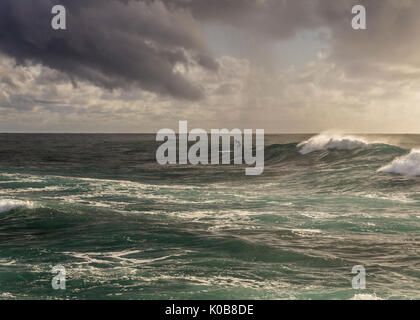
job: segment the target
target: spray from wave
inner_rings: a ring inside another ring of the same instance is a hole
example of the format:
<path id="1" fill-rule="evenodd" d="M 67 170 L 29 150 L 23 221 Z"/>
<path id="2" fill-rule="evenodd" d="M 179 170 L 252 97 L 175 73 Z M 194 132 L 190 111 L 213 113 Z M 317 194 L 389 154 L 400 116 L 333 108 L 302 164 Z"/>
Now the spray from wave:
<path id="1" fill-rule="evenodd" d="M 413 149 L 410 153 L 404 156 L 395 159 L 389 164 L 378 169 L 379 172 L 392 173 L 398 174 L 406 176 L 420 176 L 420 149 Z"/>
<path id="2" fill-rule="evenodd" d="M 343 150 L 349 150 L 357 148 L 369 146 L 371 144 L 362 138 L 348 135 L 344 136 L 335 134 L 319 134 L 319 135 L 312 137 L 309 139 L 298 144 L 299 152 L 302 154 L 307 154 L 316 151 L 332 149 Z"/>
<path id="3" fill-rule="evenodd" d="M 31 209 L 35 207 L 34 203 L 33 203 L 29 201 L 25 201 L 10 199 L 0 199 L 0 213 L 9 211 L 15 209 L 23 207 Z"/>

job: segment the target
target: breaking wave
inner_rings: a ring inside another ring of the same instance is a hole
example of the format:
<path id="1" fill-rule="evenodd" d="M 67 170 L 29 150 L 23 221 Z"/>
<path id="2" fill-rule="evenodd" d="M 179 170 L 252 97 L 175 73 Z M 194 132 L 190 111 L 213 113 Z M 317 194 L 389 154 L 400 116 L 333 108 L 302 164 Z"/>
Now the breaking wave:
<path id="1" fill-rule="evenodd" d="M 316 151 L 332 149 L 345 150 L 349 150 L 357 148 L 364 147 L 371 145 L 371 144 L 362 138 L 348 135 L 347 136 L 324 134 L 320 134 L 298 144 L 299 152 L 302 154 L 307 154 Z"/>
<path id="2" fill-rule="evenodd" d="M 31 209 L 35 207 L 34 203 L 33 203 L 29 201 L 24 201 L 12 199 L 0 199 L 0 213 L 2 212 L 6 212 L 14 209 L 23 207 Z"/>
<path id="3" fill-rule="evenodd" d="M 404 156 L 396 158 L 389 164 L 382 167 L 378 170 L 379 172 L 392 173 L 398 174 L 406 176 L 420 176 L 420 149 L 413 149 L 410 153 Z"/>

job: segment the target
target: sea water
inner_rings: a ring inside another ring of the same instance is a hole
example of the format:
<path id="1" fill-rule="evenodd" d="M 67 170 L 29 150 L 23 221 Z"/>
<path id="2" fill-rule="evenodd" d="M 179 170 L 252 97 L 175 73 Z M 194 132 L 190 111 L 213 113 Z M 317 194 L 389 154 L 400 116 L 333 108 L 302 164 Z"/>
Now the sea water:
<path id="1" fill-rule="evenodd" d="M 0 299 L 11 299 L 324 299 L 420 299 L 420 176 L 420 136 L 416 135 L 265 135 L 265 170 L 261 176 L 246 176 L 241 165 L 159 165 L 154 157 L 158 146 L 154 135 L 76 134 L 0 134 Z M 366 290 L 352 289 L 352 267 L 360 264 L 366 269 Z M 52 268 L 59 265 L 66 269 L 66 290 L 54 290 L 51 283 L 53 277 Z"/>

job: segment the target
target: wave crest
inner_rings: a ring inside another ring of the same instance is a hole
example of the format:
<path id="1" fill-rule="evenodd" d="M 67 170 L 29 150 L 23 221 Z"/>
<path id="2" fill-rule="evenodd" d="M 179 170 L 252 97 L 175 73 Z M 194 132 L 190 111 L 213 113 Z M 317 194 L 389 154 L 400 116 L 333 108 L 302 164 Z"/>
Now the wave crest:
<path id="1" fill-rule="evenodd" d="M 404 156 L 396 158 L 389 164 L 378 169 L 379 172 L 392 173 L 398 174 L 406 176 L 420 176 L 420 149 L 413 149 L 410 153 Z"/>
<path id="2" fill-rule="evenodd" d="M 332 149 L 345 150 L 349 150 L 362 147 L 368 146 L 371 144 L 362 138 L 351 136 L 332 135 L 326 134 L 320 134 L 298 144 L 297 147 L 300 148 L 299 151 L 302 154 L 307 154 L 316 151 Z"/>
<path id="3" fill-rule="evenodd" d="M 33 203 L 29 201 L 25 201 L 10 199 L 0 199 L 0 213 L 2 212 L 6 212 L 14 209 L 23 207 L 31 209 L 35 207 L 34 203 Z"/>

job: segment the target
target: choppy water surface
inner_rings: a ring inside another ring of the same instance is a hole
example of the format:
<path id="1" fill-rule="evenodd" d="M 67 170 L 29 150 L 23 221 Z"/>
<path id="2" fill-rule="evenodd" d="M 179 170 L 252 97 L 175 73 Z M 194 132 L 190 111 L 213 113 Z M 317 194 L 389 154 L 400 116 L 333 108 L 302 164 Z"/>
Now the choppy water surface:
<path id="1" fill-rule="evenodd" d="M 420 186 L 420 168 L 420 136 L 410 135 L 348 137 L 328 135 L 267 135 L 265 143 L 265 172 L 259 177 L 246 176 L 242 166 L 159 166 L 155 159 L 156 144 L 154 135 L 34 135 L 0 134 L 0 299 L 52 298 L 169 299 L 347 299 L 355 298 L 420 299 Z M 56 265 L 63 265 L 67 272 L 66 290 L 53 290 L 51 286 L 51 268 Z M 353 265 L 363 265 L 367 272 L 367 290 L 357 291 L 351 287 Z"/>

